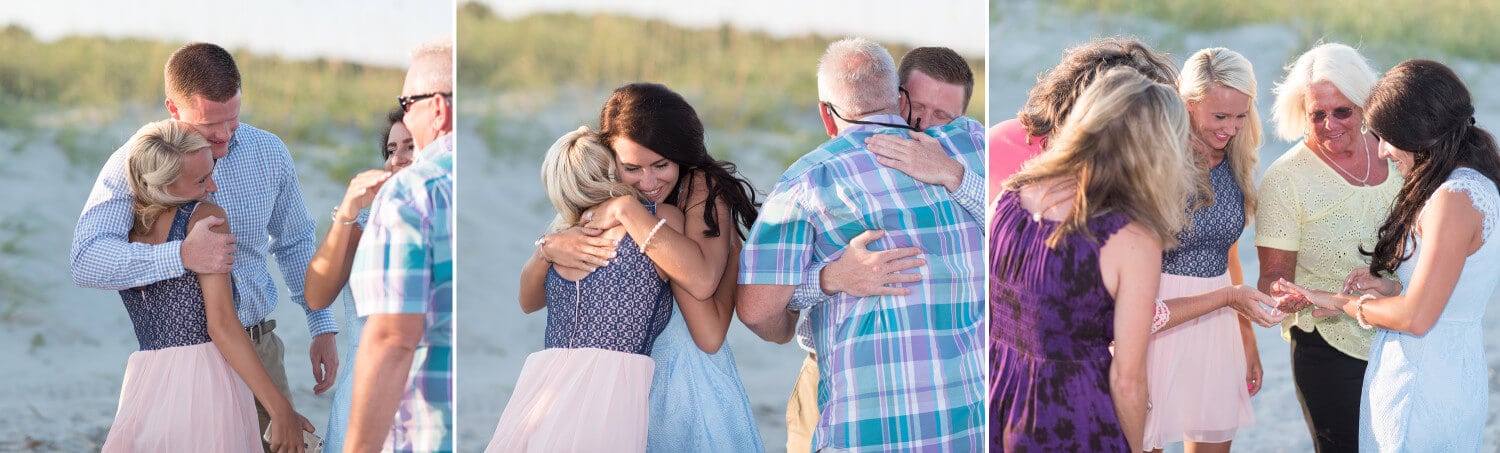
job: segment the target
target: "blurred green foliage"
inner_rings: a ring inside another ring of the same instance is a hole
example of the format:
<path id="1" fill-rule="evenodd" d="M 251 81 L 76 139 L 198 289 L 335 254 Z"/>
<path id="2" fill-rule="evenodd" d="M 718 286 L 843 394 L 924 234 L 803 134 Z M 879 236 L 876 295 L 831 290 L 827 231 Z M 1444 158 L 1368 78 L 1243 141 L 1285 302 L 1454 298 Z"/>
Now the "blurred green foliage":
<path id="1" fill-rule="evenodd" d="M 733 132 L 748 129 L 783 131 L 805 127 L 804 121 L 787 118 L 795 112 L 812 112 L 816 101 L 815 65 L 828 44 L 839 37 L 816 36 L 775 37 L 765 33 L 740 30 L 726 25 L 705 29 L 684 28 L 662 21 L 614 15 L 535 14 L 515 19 L 501 18 L 483 4 L 469 2 L 459 6 L 459 86 L 486 92 L 511 92 L 569 86 L 607 93 L 615 87 L 634 81 L 663 82 L 687 97 L 710 129 Z M 970 116 L 983 117 L 984 83 L 977 83 L 969 111 Z M 985 81 L 983 59 L 969 58 L 977 81 Z M 897 60 L 910 47 L 886 44 Z"/>
<path id="2" fill-rule="evenodd" d="M 1352 44 L 1379 44 L 1397 51 L 1444 52 L 1454 56 L 1484 61 L 1500 61 L 1500 36 L 1484 31 L 1493 29 L 1500 20 L 1500 1 L 1488 0 L 1356 0 L 1322 1 L 1283 0 L 1216 2 L 1197 0 L 1056 0 L 1056 4 L 1105 16 L 1128 14 L 1150 17 L 1198 30 L 1220 29 L 1251 23 L 1277 23 L 1289 25 L 1306 42 L 1315 42 L 1321 39 Z"/>

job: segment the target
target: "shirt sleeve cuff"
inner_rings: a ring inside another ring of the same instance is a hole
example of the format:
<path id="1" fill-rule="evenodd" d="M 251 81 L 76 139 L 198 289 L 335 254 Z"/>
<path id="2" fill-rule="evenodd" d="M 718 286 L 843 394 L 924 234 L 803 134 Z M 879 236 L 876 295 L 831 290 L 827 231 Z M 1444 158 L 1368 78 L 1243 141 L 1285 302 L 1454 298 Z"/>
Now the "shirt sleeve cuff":
<path id="1" fill-rule="evenodd" d="M 829 298 L 822 290 L 820 282 L 820 272 L 827 265 L 822 263 L 815 263 L 804 272 L 803 282 L 794 291 L 792 299 L 788 303 L 787 310 L 802 311 L 824 301 Z"/>
<path id="2" fill-rule="evenodd" d="M 965 169 L 963 178 L 957 190 L 952 193 L 952 198 L 966 211 L 978 219 L 983 220 L 984 198 L 984 178 L 971 170 Z"/>
<path id="3" fill-rule="evenodd" d="M 323 310 L 307 311 L 306 317 L 310 332 L 312 337 L 328 333 L 338 334 L 339 328 L 330 309 L 323 309 Z"/>

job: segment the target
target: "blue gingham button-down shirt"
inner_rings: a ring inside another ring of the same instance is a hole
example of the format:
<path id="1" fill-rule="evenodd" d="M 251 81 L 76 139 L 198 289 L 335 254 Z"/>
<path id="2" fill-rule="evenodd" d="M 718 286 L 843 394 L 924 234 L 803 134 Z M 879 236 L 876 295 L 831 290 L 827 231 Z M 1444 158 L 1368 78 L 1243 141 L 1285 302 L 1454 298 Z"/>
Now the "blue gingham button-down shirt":
<path id="1" fill-rule="evenodd" d="M 339 332 L 331 310 L 307 310 L 303 292 L 306 268 L 315 250 L 315 224 L 304 203 L 290 152 L 277 136 L 241 122 L 230 142 L 227 155 L 216 162 L 212 175 L 218 189 L 211 199 L 226 210 L 230 229 L 236 238 L 237 251 L 231 275 L 235 290 L 235 304 L 239 320 L 247 327 L 264 321 L 277 307 L 277 292 L 268 267 L 267 255 L 274 255 L 293 301 L 303 307 L 311 335 Z M 128 241 L 128 233 L 133 221 L 133 193 L 125 176 L 130 151 L 123 146 L 112 154 L 100 173 L 76 225 L 71 254 L 71 270 L 75 285 L 110 290 L 132 288 L 178 276 L 185 272 L 180 255 L 181 240 L 152 246 Z"/>
<path id="2" fill-rule="evenodd" d="M 358 247 L 351 271 L 350 284 L 359 316 L 378 314 L 419 314 L 425 317 L 423 334 L 415 352 L 409 379 L 383 451 L 406 452 L 444 452 L 453 451 L 453 260 L 453 137 L 451 133 L 439 138 L 422 151 L 415 163 L 391 178 L 381 189 L 372 205 L 370 217 Z"/>
<path id="3" fill-rule="evenodd" d="M 813 434 L 812 448 L 834 447 L 859 450 L 980 451 L 983 447 L 985 390 L 983 278 L 984 274 L 982 223 L 942 186 L 921 183 L 900 172 L 880 165 L 864 146 L 864 139 L 875 133 L 902 134 L 904 130 L 856 124 L 794 163 L 776 184 L 746 242 L 741 257 L 740 284 L 801 285 L 809 265 L 830 262 L 857 234 L 870 229 L 886 230 L 886 237 L 871 243 L 872 251 L 916 245 L 927 260 L 922 281 L 910 285 L 911 295 L 855 298 L 841 293 L 807 309 L 818 358 L 820 420 Z M 972 118 L 961 118 L 948 125 L 927 130 L 958 161 L 981 177 L 984 167 L 984 127 Z M 878 115 L 864 120 L 901 123 L 896 115 Z"/>

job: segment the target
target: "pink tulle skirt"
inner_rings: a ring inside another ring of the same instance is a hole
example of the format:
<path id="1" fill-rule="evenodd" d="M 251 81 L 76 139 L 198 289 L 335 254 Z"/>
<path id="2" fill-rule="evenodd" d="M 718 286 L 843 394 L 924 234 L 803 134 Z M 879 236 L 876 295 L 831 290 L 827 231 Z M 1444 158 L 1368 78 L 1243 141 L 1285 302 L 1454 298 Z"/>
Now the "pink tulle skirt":
<path id="1" fill-rule="evenodd" d="M 1161 448 L 1166 444 L 1186 441 L 1216 443 L 1232 440 L 1237 429 L 1254 426 L 1254 416 L 1246 384 L 1246 363 L 1238 313 L 1231 308 L 1224 307 L 1169 329 L 1157 332 L 1151 338 L 1147 358 L 1148 398 L 1151 408 L 1148 412 L 1143 447 L 1148 450 Z M 1231 284 L 1227 274 L 1212 279 L 1165 274 L 1161 276 L 1159 295 L 1163 300 L 1208 292 Z"/>
<path id="2" fill-rule="evenodd" d="M 230 366 L 212 342 L 194 345 L 133 352 L 128 360 L 118 408 L 102 452 L 261 452 L 253 394 L 241 378 Z"/>
<path id="3" fill-rule="evenodd" d="M 550 348 L 528 355 L 514 391 L 501 417 L 486 452 L 644 452 L 647 444 L 649 399 L 655 364 L 649 356 L 594 348 Z"/>

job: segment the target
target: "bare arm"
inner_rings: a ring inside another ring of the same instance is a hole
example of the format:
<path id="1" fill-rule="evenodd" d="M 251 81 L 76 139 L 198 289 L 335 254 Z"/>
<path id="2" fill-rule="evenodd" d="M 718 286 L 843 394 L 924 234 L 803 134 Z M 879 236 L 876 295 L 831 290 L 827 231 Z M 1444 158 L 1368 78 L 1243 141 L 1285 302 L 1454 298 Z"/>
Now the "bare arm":
<path id="1" fill-rule="evenodd" d="M 231 283 L 228 274 L 197 274 L 203 293 L 209 336 L 226 361 L 242 379 L 270 414 L 272 431 L 270 441 L 273 451 L 302 451 L 302 437 L 299 430 L 314 431 L 309 422 L 294 410 L 288 399 L 280 393 L 261 363 L 235 313 Z M 195 211 L 193 217 L 195 221 L 209 215 L 223 217 L 225 212 L 217 206 L 204 203 Z M 230 234 L 227 225 L 219 224 L 212 229 L 217 233 Z"/>
<path id="2" fill-rule="evenodd" d="M 356 361 L 349 426 L 346 439 L 346 452 L 372 452 L 380 450 L 390 431 L 409 376 L 415 350 L 424 332 L 424 314 L 373 314 L 368 317 Z"/>
<path id="3" fill-rule="evenodd" d="M 1260 275 L 1256 286 L 1260 291 L 1269 294 L 1275 282 L 1283 279 L 1289 282 L 1296 282 L 1296 262 L 1298 252 L 1283 250 L 1267 247 L 1256 247 L 1260 264 Z M 1282 311 L 1288 313 L 1297 312 L 1307 307 L 1303 304 L 1294 304 L 1287 306 L 1278 306 Z"/>
<path id="4" fill-rule="evenodd" d="M 1366 322 L 1378 327 L 1424 336 L 1435 324 L 1453 293 L 1467 257 L 1476 251 L 1483 242 L 1483 218 L 1465 193 L 1439 189 L 1429 201 L 1419 225 L 1422 242 L 1422 251 L 1405 294 L 1367 301 L 1363 307 L 1363 317 Z M 1347 303 L 1342 306 L 1344 313 L 1355 316 L 1360 309 L 1356 303 Z"/>
<path id="5" fill-rule="evenodd" d="M 729 259 L 730 253 L 726 253 L 725 273 L 731 277 L 719 279 L 718 286 L 708 299 L 700 298 L 691 291 L 686 283 L 670 276 L 672 292 L 688 329 L 697 346 L 706 353 L 716 353 L 722 346 L 735 310 L 735 292 L 737 285 L 733 272 L 737 272 L 739 244 L 736 237 L 730 245 L 733 259 Z M 668 229 L 681 233 L 686 223 L 685 214 L 674 206 L 662 204 L 657 207 L 657 215 L 668 222 L 657 234 L 657 238 Z M 733 235 L 728 231 L 722 231 L 721 237 Z M 656 238 L 653 238 L 651 248 L 655 248 Z M 665 274 L 665 267 L 658 266 Z"/>
<path id="6" fill-rule="evenodd" d="M 694 178 L 692 192 L 694 196 L 683 204 L 682 210 L 685 217 L 684 230 L 680 232 L 662 228 L 653 236 L 647 254 L 671 279 L 689 292 L 695 300 L 709 300 L 717 288 L 727 266 L 731 239 L 735 228 L 728 204 L 724 199 L 716 200 L 714 215 L 720 229 L 717 237 L 707 237 L 704 233 L 707 227 L 703 217 L 706 206 L 707 188 L 703 178 Z M 622 195 L 601 205 L 602 213 L 587 226 L 604 229 L 622 223 L 633 238 L 647 238 L 659 219 L 632 197 Z"/>
<path id="7" fill-rule="evenodd" d="M 784 344 L 790 341 L 794 335 L 798 313 L 785 309 L 796 286 L 790 285 L 740 284 L 736 293 L 738 303 L 736 313 L 745 325 L 763 339 L 780 344 Z"/>
<path id="8" fill-rule="evenodd" d="M 1159 287 L 1162 251 L 1160 243 L 1139 224 L 1132 222 L 1108 240 L 1101 250 L 1100 263 L 1106 286 L 1116 300 L 1114 324 L 1115 340 L 1115 353 L 1109 372 L 1110 391 L 1121 428 L 1132 451 L 1142 451 L 1147 405 L 1146 358 L 1154 301 Z"/>
<path id="9" fill-rule="evenodd" d="M 369 206 L 377 192 L 391 174 L 382 170 L 369 170 L 359 174 L 352 180 L 340 205 L 335 212 L 330 230 L 309 262 L 306 273 L 304 293 L 309 309 L 319 310 L 329 307 L 347 282 L 356 247 L 362 234 L 361 228 L 354 224 L 361 210 Z"/>
<path id="10" fill-rule="evenodd" d="M 1259 358 L 1254 329 L 1249 318 L 1241 316 L 1237 319 L 1240 326 L 1241 338 L 1246 361 L 1246 379 L 1249 395 L 1254 396 L 1260 390 L 1262 383 L 1263 369 Z M 1234 242 L 1229 249 L 1228 260 L 1228 272 L 1232 285 L 1242 286 L 1244 281 L 1243 272 L 1238 253 L 1238 242 Z M 1276 320 L 1284 319 L 1283 315 Z"/>

